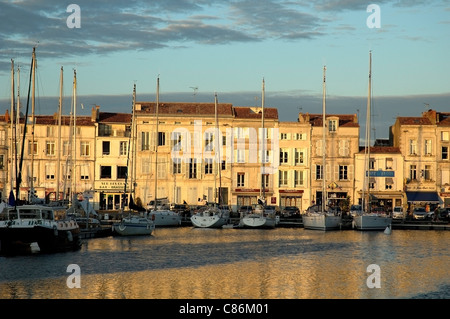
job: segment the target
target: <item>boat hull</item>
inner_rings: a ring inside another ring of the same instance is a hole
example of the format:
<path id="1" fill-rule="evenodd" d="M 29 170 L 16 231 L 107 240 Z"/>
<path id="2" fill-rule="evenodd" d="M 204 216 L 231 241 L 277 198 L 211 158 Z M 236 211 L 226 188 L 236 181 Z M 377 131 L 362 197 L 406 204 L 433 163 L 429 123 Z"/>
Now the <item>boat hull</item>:
<path id="1" fill-rule="evenodd" d="M 227 223 L 227 219 L 220 216 L 215 215 L 211 216 L 205 216 L 195 215 L 191 217 L 191 219 L 192 225 L 197 228 L 220 228 Z"/>
<path id="2" fill-rule="evenodd" d="M 368 215 L 362 214 L 364 215 L 359 215 L 354 217 L 353 222 L 354 220 L 354 228 L 358 230 L 385 230 L 387 226 L 391 226 L 392 220 L 392 218 L 387 216 L 382 216 L 375 214 L 366 214 Z"/>
<path id="3" fill-rule="evenodd" d="M 337 230 L 341 228 L 342 221 L 341 216 L 333 216 L 322 214 L 314 214 L 312 215 L 306 215 L 302 217 L 303 223 L 305 229 L 317 230 L 321 230 L 325 231 L 330 230 Z"/>
<path id="4" fill-rule="evenodd" d="M 148 235 L 152 235 L 155 228 L 155 226 L 153 222 L 149 220 L 143 218 L 138 220 L 130 219 L 132 220 L 125 219 L 118 223 L 113 225 L 113 234 L 121 236 L 131 236 Z"/>
<path id="5" fill-rule="evenodd" d="M 244 216 L 241 220 L 239 226 L 242 228 L 266 228 L 270 229 L 276 227 L 276 218 L 268 216 L 264 216 L 260 214 L 251 214 Z"/>
<path id="6" fill-rule="evenodd" d="M 67 251 L 80 249 L 82 245 L 79 228 L 68 228 L 64 229 L 56 228 L 51 228 L 40 226 L 36 226 L 32 227 L 8 227 L 0 229 L 0 251 L 5 254 L 13 254 L 17 252 L 22 251 L 33 243 L 37 243 L 39 247 L 40 252 L 46 253 Z"/>
<path id="7" fill-rule="evenodd" d="M 153 211 L 149 212 L 148 217 L 148 218 L 152 220 L 156 228 L 157 227 L 165 227 L 180 226 L 181 224 L 181 217 L 178 213 L 168 210 L 164 210 L 160 211 Z"/>

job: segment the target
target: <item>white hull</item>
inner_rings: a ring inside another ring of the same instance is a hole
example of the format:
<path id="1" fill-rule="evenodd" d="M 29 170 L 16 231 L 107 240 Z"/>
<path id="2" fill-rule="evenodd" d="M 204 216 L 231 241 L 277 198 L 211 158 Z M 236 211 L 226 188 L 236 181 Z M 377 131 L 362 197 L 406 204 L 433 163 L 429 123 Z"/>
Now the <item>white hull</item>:
<path id="1" fill-rule="evenodd" d="M 197 228 L 220 228 L 227 223 L 227 219 L 222 217 L 218 215 L 208 216 L 195 215 L 191 217 L 191 219 L 192 225 Z"/>
<path id="2" fill-rule="evenodd" d="M 119 223 L 113 225 L 113 232 L 121 236 L 129 236 L 146 235 L 150 235 L 154 232 L 155 227 L 154 223 L 149 219 L 136 217 L 130 218 L 125 218 Z"/>
<path id="3" fill-rule="evenodd" d="M 150 211 L 148 214 L 148 218 L 152 220 L 156 228 L 157 227 L 181 226 L 181 216 L 177 213 L 173 211 L 169 210 L 158 210 L 154 211 Z"/>
<path id="4" fill-rule="evenodd" d="M 336 230 L 341 228 L 341 224 L 342 220 L 340 216 L 321 214 L 310 214 L 302 216 L 303 224 L 305 229 L 318 230 Z"/>
<path id="5" fill-rule="evenodd" d="M 247 228 L 275 228 L 276 226 L 276 218 L 274 217 L 269 216 L 265 216 L 261 214 L 248 214 L 241 219 L 240 223 L 240 227 Z"/>
<path id="6" fill-rule="evenodd" d="M 385 215 L 371 214 L 363 214 L 354 217 L 354 225 L 357 230 L 385 230 L 387 226 L 391 226 L 392 218 Z"/>

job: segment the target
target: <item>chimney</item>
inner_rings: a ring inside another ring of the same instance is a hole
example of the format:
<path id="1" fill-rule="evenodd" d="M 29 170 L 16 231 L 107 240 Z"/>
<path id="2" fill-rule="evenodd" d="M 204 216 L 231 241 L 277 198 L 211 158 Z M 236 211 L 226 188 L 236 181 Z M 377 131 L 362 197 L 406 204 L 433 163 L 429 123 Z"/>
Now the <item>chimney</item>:
<path id="1" fill-rule="evenodd" d="M 96 105 L 95 107 L 92 107 L 91 116 L 91 121 L 93 122 L 97 122 L 99 119 L 99 110 L 100 106 Z"/>
<path id="2" fill-rule="evenodd" d="M 429 119 L 432 124 L 437 124 L 438 120 L 437 121 L 437 116 L 438 116 L 436 111 L 431 109 L 430 109 L 427 111 L 422 113 L 422 116 Z"/>
<path id="3" fill-rule="evenodd" d="M 6 109 L 5 116 L 5 122 L 8 123 L 9 121 L 9 117 L 10 119 L 8 109 Z"/>

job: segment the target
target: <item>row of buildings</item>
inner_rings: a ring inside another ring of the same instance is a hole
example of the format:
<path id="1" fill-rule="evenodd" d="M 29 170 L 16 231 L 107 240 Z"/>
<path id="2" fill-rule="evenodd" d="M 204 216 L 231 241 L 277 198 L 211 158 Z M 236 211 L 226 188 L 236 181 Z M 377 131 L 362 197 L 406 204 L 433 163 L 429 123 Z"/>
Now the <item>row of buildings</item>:
<path id="1" fill-rule="evenodd" d="M 322 114 L 299 114 L 297 119 L 291 122 L 279 121 L 277 108 L 264 108 L 264 130 L 262 130 L 262 109 L 258 107 L 240 107 L 223 103 L 189 103 L 159 103 L 156 117 L 156 102 L 136 102 L 134 111 L 127 113 L 101 112 L 99 106 L 93 107 L 91 116 L 36 115 L 24 133 L 25 120 L 23 116 L 17 125 L 7 110 L 0 118 L 0 192 L 2 200 L 7 201 L 11 190 L 24 200 L 32 193 L 49 201 L 57 199 L 69 198 L 72 193 L 89 199 L 96 210 L 116 210 L 129 205 L 131 193 L 135 202 L 145 206 L 156 197 L 167 198 L 169 202 L 196 205 L 204 201 L 217 201 L 218 196 L 235 210 L 240 206 L 254 204 L 260 196 L 264 196 L 268 205 L 297 206 L 303 211 L 312 204 L 321 204 L 324 185 L 329 204 L 345 207 L 360 203 L 363 193 L 365 150 L 360 144 L 360 126 L 356 114 L 326 114 L 325 168 L 323 164 L 323 125 Z M 430 205 L 450 205 L 450 162 L 449 155 L 450 113 L 429 110 L 417 117 L 398 117 L 391 127 L 389 140 L 375 143 L 370 149 L 370 169 L 369 186 L 373 202 L 390 210 L 395 206 Z M 19 170 L 23 176 L 20 187 L 16 189 L 16 177 Z"/>

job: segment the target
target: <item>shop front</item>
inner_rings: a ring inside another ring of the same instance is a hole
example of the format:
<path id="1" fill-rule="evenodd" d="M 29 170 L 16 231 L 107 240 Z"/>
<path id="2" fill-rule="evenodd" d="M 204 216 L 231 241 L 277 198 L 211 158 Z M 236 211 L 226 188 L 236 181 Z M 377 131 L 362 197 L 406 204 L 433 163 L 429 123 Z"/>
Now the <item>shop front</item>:
<path id="1" fill-rule="evenodd" d="M 233 198 L 234 197 L 236 197 L 236 205 L 237 209 L 242 206 L 250 206 L 258 203 L 258 199 L 260 198 L 261 194 L 261 193 L 260 189 L 237 188 L 232 191 Z M 264 193 L 266 199 L 266 203 L 269 204 L 271 203 L 270 197 L 274 194 L 272 192 L 267 189 L 266 189 Z"/>
<path id="2" fill-rule="evenodd" d="M 279 200 L 280 205 L 280 209 L 281 209 L 288 206 L 295 206 L 299 208 L 301 212 L 302 210 L 302 198 L 304 191 L 305 190 L 286 190 L 280 189 L 279 192 L 280 202 Z"/>
<path id="3" fill-rule="evenodd" d="M 101 182 L 96 182 L 96 189 L 97 191 L 95 195 L 96 200 L 94 201 L 98 203 L 98 210 L 105 210 L 116 211 L 123 207 L 128 206 L 128 194 L 124 195 L 124 182 L 118 181 L 111 181 L 107 182 L 103 181 Z"/>

